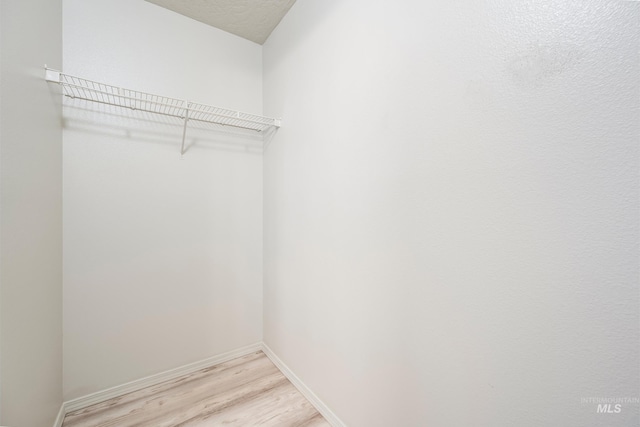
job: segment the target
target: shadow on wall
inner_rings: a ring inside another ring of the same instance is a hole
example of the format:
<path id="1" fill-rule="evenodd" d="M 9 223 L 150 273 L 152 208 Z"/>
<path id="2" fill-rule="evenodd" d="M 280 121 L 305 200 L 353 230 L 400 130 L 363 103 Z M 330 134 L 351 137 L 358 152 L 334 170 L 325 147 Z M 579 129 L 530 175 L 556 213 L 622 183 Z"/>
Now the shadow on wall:
<path id="1" fill-rule="evenodd" d="M 134 141 L 174 146 L 177 154 L 181 152 L 181 147 L 184 124 L 182 119 L 153 113 L 73 98 L 64 96 L 62 101 L 63 107 L 62 125 L 64 129 L 118 138 L 125 138 Z M 260 155 L 277 130 L 272 128 L 262 132 L 203 122 L 189 121 L 186 132 L 184 154 L 193 149 L 201 149 L 248 153 Z"/>

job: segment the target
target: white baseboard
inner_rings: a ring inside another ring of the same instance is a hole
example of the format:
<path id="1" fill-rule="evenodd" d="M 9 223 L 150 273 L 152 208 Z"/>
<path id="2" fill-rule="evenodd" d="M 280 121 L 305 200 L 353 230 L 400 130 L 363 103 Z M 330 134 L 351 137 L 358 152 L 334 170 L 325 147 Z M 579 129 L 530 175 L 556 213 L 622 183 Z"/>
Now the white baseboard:
<path id="1" fill-rule="evenodd" d="M 333 427 L 347 427 L 329 408 L 315 393 L 300 380 L 286 364 L 279 359 L 266 343 L 262 343 L 262 350 L 267 356 L 280 370 L 289 380 L 310 402 L 323 416 Z"/>
<path id="2" fill-rule="evenodd" d="M 62 427 L 62 424 L 67 411 L 66 411 L 65 407 L 65 403 L 63 402 L 61 406 L 55 421 L 53 427 Z"/>
<path id="3" fill-rule="evenodd" d="M 64 412 L 62 419 L 67 414 L 110 399 L 167 381 L 195 372 L 202 369 L 262 350 L 262 343 L 257 343 L 234 350 L 215 356 L 196 362 L 130 382 L 65 402 L 60 410 Z M 54 427 L 58 427 L 57 423 Z"/>

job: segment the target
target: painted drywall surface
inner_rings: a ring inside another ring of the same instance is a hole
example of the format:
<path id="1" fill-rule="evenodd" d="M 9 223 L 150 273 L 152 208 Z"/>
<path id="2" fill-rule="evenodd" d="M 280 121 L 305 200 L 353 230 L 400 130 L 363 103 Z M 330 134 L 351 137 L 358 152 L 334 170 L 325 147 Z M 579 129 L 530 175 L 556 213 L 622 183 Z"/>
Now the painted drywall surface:
<path id="1" fill-rule="evenodd" d="M 2 306 L 1 301 L 2 293 L 2 277 L 0 273 L 0 423 L 2 420 Z M 2 119 L 1 115 L 2 109 L 2 99 L 0 96 L 0 190 L 2 183 L 1 165 L 2 153 L 1 145 L 2 143 Z M 1 53 L 2 47 L 2 31 L 0 31 L 0 90 L 1 92 L 2 78 L 2 57 Z M 1 224 L 0 226 L 0 267 L 2 260 L 1 249 L 2 235 Z M 2 220 L 2 201 L 0 196 L 0 225 Z M 2 8 L 0 5 L 0 24 L 2 21 Z"/>
<path id="2" fill-rule="evenodd" d="M 2 389 L 0 424 L 10 426 L 51 427 L 62 403 L 62 132 L 60 122 L 60 104 L 44 79 L 44 64 L 60 67 L 62 58 L 62 2 L 47 0 L 28 1 L 3 0 L 0 5 L 1 23 L 0 118 L 0 325 L 0 380 Z"/>
<path id="3" fill-rule="evenodd" d="M 298 0 L 264 46 L 264 114 L 282 117 L 285 124 L 265 152 L 265 241 L 264 340 L 287 365 L 350 426 L 565 426 L 638 425 L 638 405 L 625 403 L 618 414 L 598 414 L 595 402 L 582 403 L 581 397 L 639 397 L 638 233 L 639 43 L 639 3 L 616 1 L 556 2 L 543 1 L 433 2 L 408 1 L 390 6 L 387 2 Z"/>
<path id="4" fill-rule="evenodd" d="M 144 121 L 130 118 L 136 114 L 87 104 L 73 103 L 73 108 L 65 108 L 64 151 L 64 398 L 68 400 L 260 341 L 262 337 L 262 156 L 244 145 L 247 140 L 216 132 L 203 132 L 181 160 L 180 152 L 181 122 L 143 114 Z M 140 0 L 64 0 L 64 62 L 65 72 L 129 88 L 261 114 L 261 46 Z M 189 128 L 187 146 L 191 145 L 196 132 Z"/>

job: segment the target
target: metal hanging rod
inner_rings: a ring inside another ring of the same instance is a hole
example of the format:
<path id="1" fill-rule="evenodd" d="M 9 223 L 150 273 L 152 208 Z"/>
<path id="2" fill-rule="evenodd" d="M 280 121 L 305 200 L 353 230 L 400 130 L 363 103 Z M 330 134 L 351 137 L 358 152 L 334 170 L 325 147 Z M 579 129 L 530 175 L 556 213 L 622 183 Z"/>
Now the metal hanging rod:
<path id="1" fill-rule="evenodd" d="M 262 132 L 272 127 L 279 128 L 281 124 L 281 120 L 223 108 L 176 99 L 110 85 L 66 74 L 45 66 L 45 80 L 62 86 L 64 96 L 151 113 L 178 118 L 184 120 L 181 154 L 185 153 L 184 147 L 188 122 L 195 121 L 252 130 L 258 132 Z"/>

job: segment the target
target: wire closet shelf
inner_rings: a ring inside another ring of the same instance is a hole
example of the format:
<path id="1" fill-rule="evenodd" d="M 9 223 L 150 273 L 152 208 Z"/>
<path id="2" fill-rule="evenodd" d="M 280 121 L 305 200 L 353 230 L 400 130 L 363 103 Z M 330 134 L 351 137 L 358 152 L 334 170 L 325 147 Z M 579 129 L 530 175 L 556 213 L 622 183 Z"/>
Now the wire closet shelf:
<path id="1" fill-rule="evenodd" d="M 129 109 L 178 118 L 184 120 L 181 154 L 184 154 L 184 146 L 188 121 L 195 121 L 244 129 L 261 132 L 271 128 L 279 128 L 282 122 L 278 119 L 271 118 L 214 106 L 187 101 L 119 87 L 66 74 L 59 71 L 45 67 L 45 80 L 60 85 L 65 96 Z"/>

